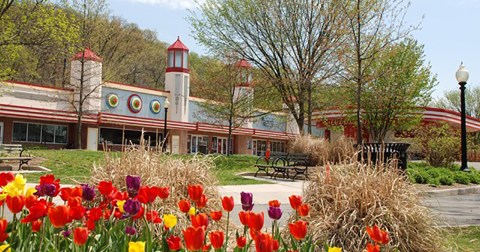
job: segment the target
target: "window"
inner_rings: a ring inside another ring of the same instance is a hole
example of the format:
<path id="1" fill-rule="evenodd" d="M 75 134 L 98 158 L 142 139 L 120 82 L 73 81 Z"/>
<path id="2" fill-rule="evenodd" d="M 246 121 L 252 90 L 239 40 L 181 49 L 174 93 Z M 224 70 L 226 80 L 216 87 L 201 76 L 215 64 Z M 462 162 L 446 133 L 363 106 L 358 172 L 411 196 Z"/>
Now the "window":
<path id="1" fill-rule="evenodd" d="M 182 51 L 175 51 L 175 67 L 180 67 L 178 68 L 182 67 Z"/>
<path id="2" fill-rule="evenodd" d="M 12 139 L 14 142 L 17 141 L 43 143 L 67 143 L 67 126 L 61 125 L 43 124 L 29 123 L 13 122 L 13 135 Z"/>
<path id="3" fill-rule="evenodd" d="M 285 142 L 273 141 L 271 141 L 270 144 L 270 148 L 271 152 L 285 152 Z"/>
<path id="4" fill-rule="evenodd" d="M 140 144 L 140 140 L 142 133 L 141 131 L 126 130 L 118 129 L 104 128 L 100 128 L 100 142 L 101 144 L 105 143 L 110 145 L 115 144 L 122 145 L 122 137 L 124 141 L 125 139 L 126 144 Z M 163 134 L 152 132 L 144 132 L 143 138 L 147 141 L 150 141 L 150 146 L 155 146 L 160 143 L 163 138 Z"/>
<path id="5" fill-rule="evenodd" d="M 185 51 L 183 53 L 183 66 L 184 68 L 188 68 L 188 53 L 189 52 Z"/>
<path id="6" fill-rule="evenodd" d="M 172 51 L 171 50 L 168 54 L 168 67 L 174 67 L 174 52 Z"/>

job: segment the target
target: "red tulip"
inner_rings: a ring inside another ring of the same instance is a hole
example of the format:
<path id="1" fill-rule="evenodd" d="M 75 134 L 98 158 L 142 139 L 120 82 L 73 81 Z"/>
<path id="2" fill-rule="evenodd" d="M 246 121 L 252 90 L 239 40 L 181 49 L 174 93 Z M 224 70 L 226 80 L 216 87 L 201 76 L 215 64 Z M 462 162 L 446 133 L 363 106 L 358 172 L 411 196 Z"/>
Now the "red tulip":
<path id="1" fill-rule="evenodd" d="M 84 227 L 78 227 L 74 229 L 74 243 L 79 246 L 80 246 L 84 245 L 87 241 L 88 237 L 88 229 Z"/>
<path id="2" fill-rule="evenodd" d="M 268 202 L 268 205 L 271 207 L 280 207 L 281 204 L 280 203 L 278 200 L 272 200 Z"/>
<path id="3" fill-rule="evenodd" d="M 383 244 L 388 244 L 389 240 L 389 237 L 388 232 L 381 230 L 376 224 L 372 227 L 368 227 L 367 225 L 366 230 L 367 232 L 373 241 Z"/>
<path id="4" fill-rule="evenodd" d="M 11 172 L 4 172 L 0 173 L 0 187 L 2 187 L 13 181 L 15 178 L 14 174 Z"/>
<path id="5" fill-rule="evenodd" d="M 211 249 L 211 244 L 205 244 L 204 246 L 203 244 L 202 251 L 203 252 L 209 252 Z"/>
<path id="6" fill-rule="evenodd" d="M 100 183 L 99 181 L 98 187 L 97 187 L 99 191 L 102 195 L 106 196 L 112 193 L 116 189 L 113 185 L 111 181 L 101 181 Z"/>
<path id="7" fill-rule="evenodd" d="M 380 252 L 380 245 L 376 244 L 374 245 L 370 243 L 368 243 L 366 249 L 367 247 L 367 252 Z"/>
<path id="8" fill-rule="evenodd" d="M 32 195 L 25 198 L 25 207 L 28 209 L 34 205 L 32 204 L 34 204 L 38 201 L 38 197 L 36 195 Z"/>
<path id="9" fill-rule="evenodd" d="M 206 206 L 207 202 L 207 200 L 206 195 L 203 194 L 200 198 L 200 200 L 196 202 L 196 207 L 199 209 L 204 208 Z"/>
<path id="10" fill-rule="evenodd" d="M 32 224 L 31 229 L 32 227 L 32 232 L 39 232 L 41 228 L 42 222 L 43 224 L 42 220 L 35 220 L 37 221 L 33 221 Z"/>
<path id="11" fill-rule="evenodd" d="M 15 214 L 20 212 L 22 211 L 24 206 L 25 206 L 25 198 L 23 195 L 17 196 L 13 196 L 13 197 L 8 195 L 6 198 L 6 203 L 8 208 L 11 212 Z"/>
<path id="12" fill-rule="evenodd" d="M 139 210 L 132 218 L 133 220 L 137 220 L 143 218 L 145 211 L 144 207 L 142 205 Z"/>
<path id="13" fill-rule="evenodd" d="M 260 233 L 256 236 L 255 243 L 256 251 L 259 252 L 273 252 L 275 249 L 276 246 L 278 250 L 278 241 L 274 240 L 271 234 L 265 233 Z"/>
<path id="14" fill-rule="evenodd" d="M 46 174 L 48 175 L 41 176 L 39 185 L 36 186 L 37 191 L 37 195 L 43 196 L 44 192 L 46 196 L 54 197 L 58 195 L 60 188 L 60 179 L 55 179 L 54 175 L 52 174 Z M 54 190 L 53 191 L 47 190 L 48 191 L 38 190 L 43 188 L 48 185 L 52 185 L 54 186 Z"/>
<path id="15" fill-rule="evenodd" d="M 78 187 L 70 188 L 61 188 L 59 191 L 59 195 L 63 201 L 69 201 L 67 200 L 71 197 L 82 197 L 83 193 L 82 187 L 80 186 L 76 186 Z"/>
<path id="16" fill-rule="evenodd" d="M 246 237 L 244 236 L 240 236 L 236 238 L 237 247 L 240 248 L 242 248 L 246 246 Z"/>
<path id="17" fill-rule="evenodd" d="M 178 202 L 178 206 L 181 212 L 186 213 L 188 213 L 191 207 L 190 204 L 191 203 L 187 200 L 181 200 Z"/>
<path id="18" fill-rule="evenodd" d="M 304 239 L 307 233 L 307 222 L 301 220 L 294 223 L 289 223 L 289 226 L 290 232 L 292 235 L 296 240 L 300 240 Z"/>
<path id="19" fill-rule="evenodd" d="M 150 211 L 146 213 L 146 217 L 147 221 L 151 222 L 155 224 L 158 224 L 162 222 L 162 220 L 159 216 L 157 211 L 151 210 L 153 211 Z"/>
<path id="20" fill-rule="evenodd" d="M 139 189 L 137 196 L 137 200 L 142 203 L 144 204 L 148 204 L 153 202 L 155 199 L 156 195 L 152 193 L 149 189 L 149 187 L 143 186 Z"/>
<path id="21" fill-rule="evenodd" d="M 194 251 L 202 249 L 203 243 L 204 243 L 205 231 L 204 227 L 198 227 L 196 228 L 191 226 L 187 228 L 188 229 L 182 231 L 184 237 L 186 248 L 189 250 Z"/>
<path id="22" fill-rule="evenodd" d="M 29 214 L 20 222 L 25 223 L 32 222 L 41 218 L 47 215 L 47 211 L 48 207 L 47 206 L 47 202 L 45 199 L 41 199 L 41 200 L 36 201 L 28 208 L 29 212 Z"/>
<path id="23" fill-rule="evenodd" d="M 290 204 L 292 208 L 296 210 L 302 203 L 302 197 L 298 195 L 291 195 L 289 198 Z"/>
<path id="24" fill-rule="evenodd" d="M 64 205 L 60 205 L 58 206 L 49 208 L 48 211 L 48 215 L 50 219 L 51 224 L 56 228 L 59 228 L 64 226 L 68 223 L 70 222 L 69 211 L 69 207 Z"/>
<path id="25" fill-rule="evenodd" d="M 102 208 L 98 207 L 94 207 L 96 208 L 92 208 L 87 212 L 87 216 L 88 220 L 94 221 L 94 222 L 99 220 L 102 216 Z"/>
<path id="26" fill-rule="evenodd" d="M 95 222 L 91 220 L 87 220 L 85 223 L 86 226 L 89 231 L 94 231 L 95 229 Z"/>
<path id="27" fill-rule="evenodd" d="M 163 199 L 167 199 L 169 196 L 169 187 L 156 187 L 156 189 L 157 193 L 156 193 L 159 198 Z"/>
<path id="28" fill-rule="evenodd" d="M 206 228 L 208 225 L 208 216 L 204 213 L 203 213 L 196 215 L 192 215 L 190 216 L 191 222 L 193 227 L 199 227 L 203 226 Z"/>
<path id="29" fill-rule="evenodd" d="M 209 235 L 210 242 L 214 249 L 221 249 L 223 245 L 224 241 L 224 235 L 223 231 L 218 230 L 216 231 L 211 231 Z"/>
<path id="30" fill-rule="evenodd" d="M 8 237 L 9 236 L 6 232 L 8 225 L 8 224 L 7 220 L 2 218 L 1 220 L 0 218 L 0 242 L 4 242 Z"/>
<path id="31" fill-rule="evenodd" d="M 181 249 L 181 241 L 180 237 L 172 235 L 166 239 L 168 246 L 171 251 L 176 251 Z"/>
<path id="32" fill-rule="evenodd" d="M 239 215 L 239 218 L 242 225 L 247 226 L 248 224 L 248 213 L 250 212 L 240 211 L 238 215 Z"/>
<path id="33" fill-rule="evenodd" d="M 302 204 L 296 209 L 300 217 L 301 216 L 308 216 L 309 212 L 309 205 L 307 204 Z"/>
<path id="34" fill-rule="evenodd" d="M 233 210 L 234 206 L 234 198 L 232 197 L 226 197 L 226 196 L 222 198 L 222 206 L 225 211 L 230 212 Z"/>
<path id="35" fill-rule="evenodd" d="M 219 221 L 221 219 L 222 215 L 222 211 L 214 211 L 210 212 L 210 217 L 215 221 Z"/>
<path id="36" fill-rule="evenodd" d="M 262 212 L 257 214 L 253 212 L 249 212 L 248 215 L 247 221 L 248 225 L 249 228 L 255 230 L 255 231 L 259 231 L 262 229 L 264 222 L 264 213 Z"/>
<path id="37" fill-rule="evenodd" d="M 82 202 L 82 198 L 80 197 L 70 197 L 68 200 L 69 214 L 70 218 L 74 220 L 78 220 L 82 219 L 86 212 L 86 209 L 83 207 Z"/>
<path id="38" fill-rule="evenodd" d="M 203 189 L 202 185 L 198 184 L 196 185 L 189 185 L 187 191 L 188 189 L 188 193 L 191 200 L 196 202 L 197 200 L 198 202 L 203 194 Z"/>

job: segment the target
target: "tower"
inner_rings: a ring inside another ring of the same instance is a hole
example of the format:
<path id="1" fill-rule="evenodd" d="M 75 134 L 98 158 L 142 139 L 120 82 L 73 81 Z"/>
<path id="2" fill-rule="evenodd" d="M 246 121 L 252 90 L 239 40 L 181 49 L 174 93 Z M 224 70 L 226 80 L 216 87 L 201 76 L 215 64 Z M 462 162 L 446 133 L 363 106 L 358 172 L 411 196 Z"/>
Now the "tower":
<path id="1" fill-rule="evenodd" d="M 188 122 L 189 104 L 189 75 L 188 62 L 189 50 L 178 38 L 167 50 L 167 65 L 165 77 L 165 90 L 170 92 L 170 96 L 169 99 L 171 103 L 168 115 L 170 120 L 184 122 Z"/>
<path id="2" fill-rule="evenodd" d="M 235 102 L 240 102 L 246 104 L 247 108 L 245 108 L 245 112 L 252 113 L 253 107 L 253 96 L 254 94 L 253 89 L 251 86 L 252 77 L 251 70 L 252 66 L 244 59 L 242 59 L 234 65 L 238 69 L 239 75 L 239 80 L 237 85 L 235 85 L 234 96 L 233 98 Z M 247 119 L 242 125 L 242 127 L 249 128 L 253 128 L 253 122 L 251 119 Z"/>

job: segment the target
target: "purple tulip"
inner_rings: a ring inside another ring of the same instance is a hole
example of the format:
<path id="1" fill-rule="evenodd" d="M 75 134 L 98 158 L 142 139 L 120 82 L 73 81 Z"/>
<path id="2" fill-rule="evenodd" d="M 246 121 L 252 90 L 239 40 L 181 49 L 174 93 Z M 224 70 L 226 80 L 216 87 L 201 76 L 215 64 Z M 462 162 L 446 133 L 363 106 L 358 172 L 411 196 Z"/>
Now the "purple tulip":
<path id="1" fill-rule="evenodd" d="M 125 231 L 127 235 L 131 235 L 132 236 L 136 234 L 136 229 L 133 227 L 127 226 L 125 230 Z"/>
<path id="2" fill-rule="evenodd" d="M 81 184 L 82 188 L 82 198 L 86 201 L 92 201 L 95 197 L 96 193 L 95 192 L 95 188 L 92 184 L 92 186 L 90 186 L 87 184 Z"/>
<path id="3" fill-rule="evenodd" d="M 283 213 L 280 207 L 274 207 L 270 206 L 268 209 L 268 214 L 270 218 L 274 220 L 278 220 L 282 217 L 282 213 Z"/>
<path id="4" fill-rule="evenodd" d="M 141 205 L 139 201 L 135 200 L 127 199 L 123 207 L 125 212 L 129 214 L 131 216 L 135 215 L 140 211 L 141 207 Z"/>
<path id="5" fill-rule="evenodd" d="M 62 234 L 64 237 L 65 238 L 69 237 L 71 233 L 71 231 L 69 230 L 64 230 L 62 233 Z"/>
<path id="6" fill-rule="evenodd" d="M 254 205 L 253 202 L 253 195 L 252 193 L 244 192 L 242 190 L 241 194 L 241 198 L 242 208 L 244 211 L 250 211 L 252 210 Z"/>
<path id="7" fill-rule="evenodd" d="M 127 191 L 130 198 L 132 198 L 136 197 L 140 188 L 141 180 L 142 179 L 138 176 L 133 176 L 127 175 L 126 179 Z"/>
<path id="8" fill-rule="evenodd" d="M 35 194 L 38 196 L 47 196 L 54 197 L 56 192 L 56 188 L 54 184 L 43 184 L 35 186 L 35 188 L 37 191 Z"/>

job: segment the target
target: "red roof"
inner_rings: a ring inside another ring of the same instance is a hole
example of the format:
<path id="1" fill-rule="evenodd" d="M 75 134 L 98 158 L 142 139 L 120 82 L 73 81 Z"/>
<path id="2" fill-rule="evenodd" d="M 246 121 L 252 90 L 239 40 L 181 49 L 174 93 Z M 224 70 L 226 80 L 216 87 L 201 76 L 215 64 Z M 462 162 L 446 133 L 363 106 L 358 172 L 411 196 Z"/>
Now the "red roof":
<path id="1" fill-rule="evenodd" d="M 102 60 L 102 58 L 101 58 L 92 51 L 91 52 L 90 48 L 86 48 L 84 51 L 84 59 L 87 60 L 96 61 L 101 62 Z M 81 51 L 77 53 L 72 57 L 72 60 L 80 60 L 82 59 L 83 51 Z"/>
<path id="2" fill-rule="evenodd" d="M 189 50 L 180 40 L 178 36 L 177 39 L 173 44 L 169 46 L 167 50 L 172 50 L 177 49 L 184 50 L 188 51 Z"/>
<path id="3" fill-rule="evenodd" d="M 236 63 L 236 66 L 239 67 L 247 68 L 251 68 L 251 64 L 247 61 L 245 59 L 241 59 L 240 61 Z"/>

